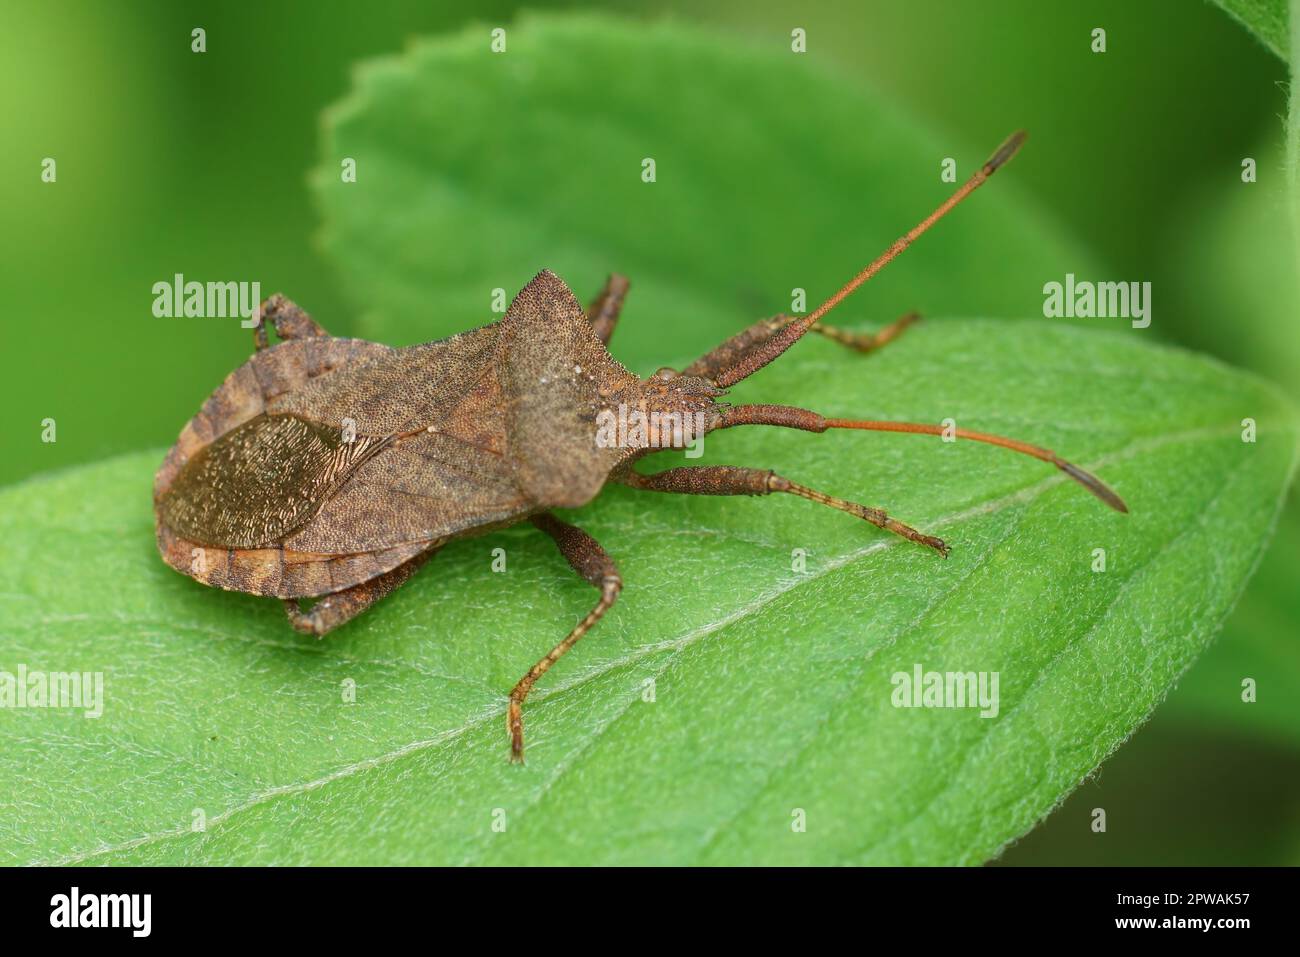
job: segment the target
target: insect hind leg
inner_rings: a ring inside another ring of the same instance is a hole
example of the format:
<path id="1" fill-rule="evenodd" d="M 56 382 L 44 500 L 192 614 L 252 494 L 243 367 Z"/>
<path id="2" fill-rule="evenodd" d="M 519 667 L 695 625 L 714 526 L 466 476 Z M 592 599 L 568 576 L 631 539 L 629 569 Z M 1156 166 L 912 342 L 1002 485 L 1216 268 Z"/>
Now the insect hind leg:
<path id="1" fill-rule="evenodd" d="M 305 611 L 300 608 L 297 599 L 283 599 L 285 612 L 294 630 L 304 634 L 320 637 L 349 621 L 406 582 L 439 549 L 435 547 L 414 557 L 384 574 L 341 591 L 323 596 Z"/>

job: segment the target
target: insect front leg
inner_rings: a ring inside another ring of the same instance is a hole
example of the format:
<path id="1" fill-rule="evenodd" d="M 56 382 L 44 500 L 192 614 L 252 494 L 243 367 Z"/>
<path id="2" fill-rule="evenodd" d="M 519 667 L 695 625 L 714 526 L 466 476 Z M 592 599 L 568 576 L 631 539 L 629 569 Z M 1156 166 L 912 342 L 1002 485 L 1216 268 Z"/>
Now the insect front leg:
<path id="1" fill-rule="evenodd" d="M 787 315 L 779 315 L 772 318 L 761 320 L 733 336 L 690 365 L 683 373 L 717 381 L 720 377 L 734 369 L 745 369 L 744 377 L 779 356 L 790 344 L 774 337 L 796 319 Z M 918 312 L 909 312 L 874 333 L 859 333 L 815 322 L 810 329 L 829 339 L 861 353 L 868 353 L 881 348 L 898 337 L 905 329 L 921 318 Z"/>
<path id="2" fill-rule="evenodd" d="M 523 738 L 522 705 L 535 682 L 592 627 L 616 601 L 622 588 L 622 578 L 613 560 L 591 536 L 575 526 L 562 522 L 547 512 L 532 519 L 534 525 L 551 536 L 573 569 L 602 593 L 596 605 L 567 636 L 531 668 L 510 693 L 507 714 L 507 728 L 511 738 L 511 761 L 522 762 L 524 753 Z"/>
<path id="3" fill-rule="evenodd" d="M 845 330 L 839 327 L 825 325 L 819 322 L 812 326 L 812 331 L 820 334 L 831 340 L 861 353 L 868 353 L 881 348 L 898 337 L 906 329 L 921 318 L 920 313 L 912 310 L 873 333 L 858 333 Z"/>
<path id="4" fill-rule="evenodd" d="M 630 284 L 627 278 L 614 272 L 607 279 L 601 291 L 588 307 L 586 315 L 596 336 L 603 344 L 608 345 L 619 317 L 624 300 Z"/>
<path id="5" fill-rule="evenodd" d="M 613 480 L 639 490 L 699 495 L 765 495 L 777 492 L 792 494 L 846 512 L 910 541 L 927 546 L 946 558 L 950 549 L 940 538 L 927 535 L 893 518 L 882 510 L 837 498 L 795 483 L 769 470 L 724 466 L 696 466 L 675 468 L 647 475 L 628 470 L 612 476 Z"/>
<path id="6" fill-rule="evenodd" d="M 341 591 L 323 596 L 307 611 L 301 610 L 296 599 L 283 599 L 285 612 L 293 628 L 301 633 L 320 637 L 349 621 L 406 582 L 439 549 L 435 547 L 412 558 L 384 574 Z"/>
<path id="7" fill-rule="evenodd" d="M 303 310 L 280 293 L 276 293 L 261 303 L 258 310 L 254 332 L 256 350 L 266 349 L 269 345 L 266 327 L 268 321 L 272 323 L 278 337 L 282 340 L 318 337 L 328 337 L 328 333 Z"/>

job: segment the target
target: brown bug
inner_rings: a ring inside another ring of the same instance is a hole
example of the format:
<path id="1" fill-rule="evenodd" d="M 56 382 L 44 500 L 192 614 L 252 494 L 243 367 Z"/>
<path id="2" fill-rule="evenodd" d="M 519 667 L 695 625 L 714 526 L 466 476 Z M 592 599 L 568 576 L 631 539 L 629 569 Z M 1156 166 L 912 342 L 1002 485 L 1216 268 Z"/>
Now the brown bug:
<path id="1" fill-rule="evenodd" d="M 629 283 L 615 274 L 585 313 L 561 279 L 543 270 L 516 296 L 502 320 L 441 340 L 400 349 L 362 340 L 331 337 L 297 306 L 277 294 L 260 306 L 253 357 L 230 375 L 183 430 L 156 475 L 154 493 L 158 546 L 167 564 L 210 586 L 280 598 L 295 630 L 320 636 L 339 626 L 403 583 L 446 542 L 528 520 L 552 538 L 575 571 L 601 591 L 597 604 L 569 634 L 527 672 L 510 693 L 507 714 L 512 759 L 523 759 L 522 705 L 534 683 L 602 617 L 619 595 L 623 583 L 615 564 L 594 538 L 551 515 L 551 509 L 584 506 L 609 480 L 642 490 L 711 495 L 792 494 L 842 510 L 946 556 L 949 546 L 873 508 L 825 495 L 767 470 L 726 466 L 677 467 L 649 475 L 632 470 L 633 463 L 652 448 L 596 442 L 598 417 L 617 407 L 703 425 L 703 432 L 745 425 L 771 425 L 817 432 L 838 428 L 942 434 L 936 425 L 824 418 L 813 411 L 778 405 L 720 405 L 725 390 L 774 360 L 810 329 L 863 353 L 893 340 L 915 317 L 907 316 L 871 336 L 820 325 L 820 320 L 1011 158 L 1025 137 L 1017 132 L 946 201 L 811 314 L 763 320 L 737 334 L 679 372 L 663 369 L 642 381 L 613 359 L 607 349 Z M 1040 447 L 994 435 L 956 429 L 955 435 L 1033 455 L 1059 468 L 1114 509 L 1127 511 L 1119 497 L 1095 477 Z M 267 322 L 282 341 L 268 348 Z M 298 603 L 305 598 L 320 598 L 306 611 Z"/>

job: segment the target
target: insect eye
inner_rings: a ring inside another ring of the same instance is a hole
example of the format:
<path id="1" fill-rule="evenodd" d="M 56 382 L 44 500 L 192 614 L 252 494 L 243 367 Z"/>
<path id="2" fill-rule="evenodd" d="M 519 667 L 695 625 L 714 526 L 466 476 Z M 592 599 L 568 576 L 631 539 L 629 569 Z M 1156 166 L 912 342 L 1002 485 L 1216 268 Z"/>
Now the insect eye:
<path id="1" fill-rule="evenodd" d="M 652 378 L 658 381 L 668 381 L 677 377 L 678 373 L 674 369 L 667 367 L 662 367 L 653 374 Z"/>

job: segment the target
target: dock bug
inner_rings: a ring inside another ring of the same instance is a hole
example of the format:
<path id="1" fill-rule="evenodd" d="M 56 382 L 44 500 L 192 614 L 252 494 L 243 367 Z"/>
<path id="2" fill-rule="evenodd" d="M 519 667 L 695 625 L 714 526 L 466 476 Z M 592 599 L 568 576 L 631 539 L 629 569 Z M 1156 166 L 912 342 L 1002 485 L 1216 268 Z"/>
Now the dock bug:
<path id="1" fill-rule="evenodd" d="M 725 390 L 777 358 L 810 329 L 862 353 L 885 346 L 915 317 L 907 317 L 870 336 L 821 325 L 823 317 L 1012 158 L 1025 136 L 1017 132 L 945 202 L 809 315 L 762 320 L 733 336 L 681 371 L 663 369 L 641 381 L 606 351 L 629 284 L 615 274 L 585 312 L 560 278 L 544 270 L 520 291 L 501 320 L 441 340 L 405 348 L 330 336 L 301 309 L 277 294 L 260 306 L 252 358 L 233 372 L 185 427 L 156 475 L 154 495 L 158 546 L 168 565 L 210 586 L 280 598 L 295 630 L 321 636 L 344 623 L 402 584 L 446 542 L 527 521 L 552 538 L 575 571 L 601 592 L 593 609 L 513 687 L 505 710 L 513 760 L 523 758 L 522 706 L 533 684 L 606 613 L 623 588 L 616 564 L 591 536 L 551 515 L 551 509 L 584 506 L 610 481 L 641 490 L 701 495 L 791 494 L 838 509 L 946 556 L 949 546 L 874 508 L 833 497 L 758 467 L 687 466 L 645 475 L 631 466 L 653 447 L 646 443 L 596 442 L 597 420 L 616 408 L 703 424 L 704 432 L 754 424 L 807 430 L 850 429 L 942 434 L 941 425 L 828 418 L 796 406 L 719 404 Z M 949 428 L 957 436 L 1028 454 L 1056 466 L 1115 510 L 1126 511 L 1121 499 L 1097 478 L 1043 448 L 1000 436 Z M 282 341 L 269 346 L 268 323 Z"/>

